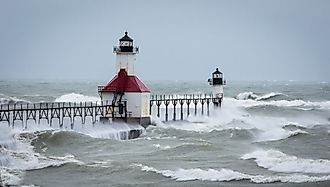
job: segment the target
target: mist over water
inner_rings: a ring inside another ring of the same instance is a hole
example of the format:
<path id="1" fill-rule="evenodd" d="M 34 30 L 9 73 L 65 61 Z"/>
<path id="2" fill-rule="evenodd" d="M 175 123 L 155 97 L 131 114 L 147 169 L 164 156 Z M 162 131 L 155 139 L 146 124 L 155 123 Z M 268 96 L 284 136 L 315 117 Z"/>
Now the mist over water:
<path id="1" fill-rule="evenodd" d="M 115 123 L 110 125 L 98 124 L 92 125 L 87 119 L 87 124 L 83 125 L 77 120 L 73 130 L 67 122 L 61 130 L 56 122 L 52 127 L 44 123 L 38 125 L 31 121 L 25 131 L 19 122 L 12 129 L 4 122 L 0 123 L 0 159 L 1 167 L 0 184 L 16 185 L 55 186 L 110 186 L 114 185 L 159 186 L 217 186 L 221 185 L 244 186 L 264 185 L 270 183 L 275 186 L 303 184 L 307 186 L 330 185 L 330 84 L 323 82 L 289 82 L 263 81 L 261 82 L 228 82 L 225 91 L 225 99 L 221 110 L 211 110 L 211 116 L 190 116 L 183 121 L 174 121 L 164 122 L 155 116 L 151 116 L 153 125 L 147 128 L 126 124 Z M 99 101 L 96 88 L 99 83 L 94 82 L 0 81 L 0 104 L 47 102 L 67 102 Z M 146 82 L 154 94 L 201 94 L 210 92 L 209 86 L 203 82 L 163 81 L 165 82 Z M 132 129 L 140 130 L 143 134 L 139 138 L 128 140 L 127 132 Z"/>

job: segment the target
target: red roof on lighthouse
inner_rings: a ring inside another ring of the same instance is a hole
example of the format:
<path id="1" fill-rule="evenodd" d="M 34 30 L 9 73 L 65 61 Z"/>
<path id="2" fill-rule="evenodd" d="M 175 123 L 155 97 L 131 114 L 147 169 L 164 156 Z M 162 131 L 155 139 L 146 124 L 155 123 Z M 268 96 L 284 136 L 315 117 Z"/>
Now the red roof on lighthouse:
<path id="1" fill-rule="evenodd" d="M 127 75 L 127 73 L 125 69 L 120 69 L 120 70 L 116 76 L 102 89 L 102 92 L 140 92 L 138 93 L 145 92 L 150 92 L 150 91 L 144 83 L 138 79 L 139 78 L 133 75 Z"/>

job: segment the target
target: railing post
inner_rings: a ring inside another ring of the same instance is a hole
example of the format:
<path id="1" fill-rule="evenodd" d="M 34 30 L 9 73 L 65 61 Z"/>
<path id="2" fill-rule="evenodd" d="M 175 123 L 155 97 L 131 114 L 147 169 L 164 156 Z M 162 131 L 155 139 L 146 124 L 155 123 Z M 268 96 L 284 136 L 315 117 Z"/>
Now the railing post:
<path id="1" fill-rule="evenodd" d="M 173 99 L 172 101 L 173 107 L 173 119 L 175 122 L 176 118 L 176 107 L 178 100 L 177 99 Z"/>
<path id="2" fill-rule="evenodd" d="M 186 101 L 187 105 L 187 118 L 190 114 L 190 105 L 191 101 L 189 97 L 189 100 L 187 97 Z"/>
<path id="3" fill-rule="evenodd" d="M 210 114 L 209 109 L 210 99 L 208 98 L 206 102 L 207 104 L 207 116 L 211 115 Z"/>
<path id="4" fill-rule="evenodd" d="M 164 103 L 165 103 L 165 121 L 168 121 L 168 105 L 169 105 L 169 102 L 170 100 L 166 100 L 164 99 Z M 165 97 L 164 97 L 165 98 Z"/>
<path id="5" fill-rule="evenodd" d="M 183 106 L 185 102 L 184 103 L 184 99 L 181 99 L 179 100 L 180 104 L 180 110 L 181 116 L 181 120 L 183 120 Z"/>
<path id="6" fill-rule="evenodd" d="M 162 100 L 156 100 L 157 110 L 157 115 L 158 119 L 160 116 L 160 107 L 162 103 Z"/>

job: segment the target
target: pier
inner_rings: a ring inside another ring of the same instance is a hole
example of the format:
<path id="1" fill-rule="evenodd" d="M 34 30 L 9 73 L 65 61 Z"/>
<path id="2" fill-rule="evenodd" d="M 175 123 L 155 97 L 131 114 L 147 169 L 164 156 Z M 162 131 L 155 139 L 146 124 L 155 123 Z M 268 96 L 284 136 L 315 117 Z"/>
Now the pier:
<path id="1" fill-rule="evenodd" d="M 199 95 L 191 94 L 186 94 L 182 96 L 168 95 L 152 95 L 150 101 L 150 115 L 156 116 L 164 121 L 175 120 L 173 121 L 179 120 L 183 120 L 190 115 L 205 115 L 210 116 L 210 106 L 215 106 L 220 107 L 223 99 L 223 94 L 219 97 L 215 97 L 211 94 L 207 95 L 208 94 L 197 94 Z"/>
<path id="2" fill-rule="evenodd" d="M 50 103 L 36 103 L 5 105 L 0 105 L 0 122 L 7 122 L 9 126 L 14 127 L 16 121 L 20 122 L 26 130 L 29 120 L 35 121 L 33 122 L 40 124 L 41 120 L 45 120 L 51 127 L 53 125 L 53 121 L 58 121 L 59 127 L 63 127 L 65 117 L 66 119 L 67 117 L 70 121 L 71 128 L 73 128 L 76 118 L 80 118 L 82 124 L 85 124 L 86 118 L 90 118 L 93 124 L 98 120 L 102 121 L 103 118 L 110 119 L 121 119 L 125 121 L 127 120 L 127 116 L 130 112 L 127 112 L 127 104 L 124 100 L 121 104 L 114 104 L 105 100 L 100 102 L 91 102 L 69 103 L 71 102 L 61 103 L 56 102 Z"/>
<path id="3" fill-rule="evenodd" d="M 35 103 L 4 105 L 0 105 L 0 122 L 7 122 L 9 126 L 15 127 L 15 122 L 21 124 L 26 129 L 29 121 L 33 121 L 38 125 L 42 120 L 47 122 L 51 127 L 56 121 L 60 128 L 62 128 L 66 118 L 68 119 L 72 129 L 76 120 L 80 120 L 82 124 L 86 124 L 86 118 L 89 118 L 93 124 L 98 121 L 115 120 L 121 120 L 127 122 L 127 118 L 131 115 L 131 111 L 127 111 L 127 101 L 122 101 L 118 103 L 107 101 L 103 101 L 99 102 L 84 102 L 76 103 L 64 102 Z M 210 115 L 210 107 L 222 102 L 222 98 L 212 96 L 212 94 L 208 95 L 200 95 L 187 94 L 182 96 L 168 95 L 153 95 L 151 96 L 149 108 L 150 114 L 156 116 L 164 121 L 175 120 L 183 120 L 190 115 Z"/>

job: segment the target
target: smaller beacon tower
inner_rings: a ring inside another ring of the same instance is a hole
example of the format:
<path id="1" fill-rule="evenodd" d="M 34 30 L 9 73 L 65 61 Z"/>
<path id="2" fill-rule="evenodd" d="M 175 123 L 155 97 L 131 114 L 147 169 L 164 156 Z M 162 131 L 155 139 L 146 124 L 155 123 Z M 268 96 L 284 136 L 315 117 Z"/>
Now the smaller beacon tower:
<path id="1" fill-rule="evenodd" d="M 212 92 L 213 102 L 216 107 L 221 107 L 222 99 L 223 101 L 224 93 L 223 88 L 226 83 L 224 79 L 223 78 L 223 73 L 218 70 L 220 69 L 216 68 L 216 72 L 215 70 L 212 74 L 212 78 L 208 79 L 209 85 L 211 85 Z"/>
<path id="2" fill-rule="evenodd" d="M 149 106 L 150 100 L 150 91 L 148 87 L 135 75 L 135 70 L 134 66 L 135 64 L 136 56 L 139 52 L 139 47 L 133 47 L 133 40 L 128 36 L 128 32 L 125 32 L 125 35 L 119 39 L 119 46 L 114 47 L 113 51 L 116 55 L 116 74 L 113 78 L 107 85 L 99 87 L 98 91 L 102 101 L 107 101 L 112 103 L 113 113 L 121 115 L 125 114 L 127 122 L 132 123 L 136 122 L 140 124 L 145 127 L 150 124 L 150 110 Z M 117 120 L 116 115 L 113 115 L 112 120 Z"/>

